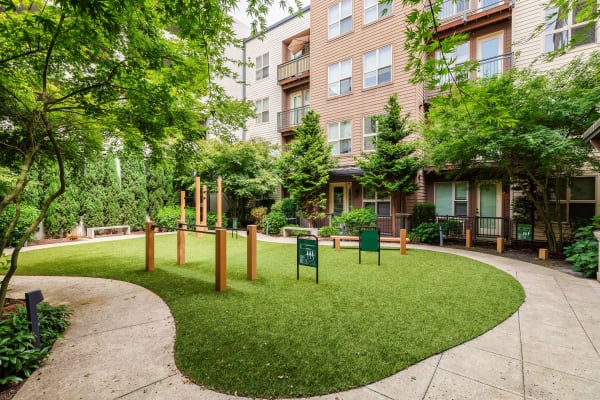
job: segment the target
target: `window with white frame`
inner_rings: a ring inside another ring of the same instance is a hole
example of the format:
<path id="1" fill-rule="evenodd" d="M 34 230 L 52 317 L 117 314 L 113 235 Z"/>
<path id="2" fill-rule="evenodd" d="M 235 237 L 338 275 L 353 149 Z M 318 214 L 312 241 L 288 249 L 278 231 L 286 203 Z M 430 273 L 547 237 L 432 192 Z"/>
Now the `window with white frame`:
<path id="1" fill-rule="evenodd" d="M 596 24 L 588 20 L 582 20 L 586 14 L 585 8 L 586 6 L 586 0 L 579 0 L 573 7 L 571 11 L 560 8 L 551 8 L 546 11 L 546 21 L 544 41 L 544 48 L 545 52 L 549 52 L 558 50 L 566 46 L 571 42 L 575 46 L 579 46 L 592 43 L 596 43 Z"/>
<path id="2" fill-rule="evenodd" d="M 439 182 L 435 183 L 434 188 L 436 215 L 443 216 L 465 216 L 468 212 L 468 187 L 467 182 L 461 181 L 455 182 Z"/>
<path id="3" fill-rule="evenodd" d="M 567 186 L 567 180 L 563 178 L 558 178 L 557 187 L 553 196 L 553 201 L 551 205 L 553 212 L 552 211 L 553 220 L 572 223 L 583 222 L 588 222 L 596 213 L 596 177 L 577 177 L 571 179 L 570 184 Z"/>
<path id="4" fill-rule="evenodd" d="M 348 32 L 352 30 L 352 0 L 344 0 L 329 7 L 328 12 L 328 38 L 331 39 Z"/>
<path id="5" fill-rule="evenodd" d="M 266 98 L 260 99 L 256 101 L 255 100 L 256 121 L 257 123 L 261 123 L 268 122 L 269 120 L 269 99 L 267 96 Z"/>
<path id="6" fill-rule="evenodd" d="M 379 217 L 391 216 L 391 199 L 389 195 L 385 195 L 372 190 L 367 189 L 363 188 L 363 208 L 369 209 L 373 210 Z"/>
<path id="7" fill-rule="evenodd" d="M 335 155 L 347 154 L 351 152 L 351 136 L 352 130 L 350 121 L 343 121 L 339 122 L 328 124 L 328 144 L 332 146 L 332 154 Z"/>
<path id="8" fill-rule="evenodd" d="M 375 21 L 383 17 L 391 14 L 392 10 L 392 3 L 382 4 L 377 0 L 364 0 L 364 25 Z"/>
<path id="9" fill-rule="evenodd" d="M 440 68 L 444 71 L 448 70 L 448 73 L 441 73 L 438 79 L 439 84 L 442 85 L 452 81 L 451 73 L 455 73 L 454 68 L 470 60 L 470 51 L 469 42 L 465 42 L 455 47 L 453 52 L 443 53 L 444 57 L 442 57 L 442 53 L 440 50 L 436 50 L 435 54 L 436 60 L 440 61 Z M 468 77 L 466 76 L 455 76 L 454 77 L 457 81 Z M 444 59 L 448 65 L 445 65 L 443 61 Z"/>
<path id="10" fill-rule="evenodd" d="M 391 81 L 392 48 L 393 47 L 389 45 L 364 54 L 363 61 L 363 66 L 364 70 L 363 77 L 363 87 L 367 88 L 386 83 Z"/>
<path id="11" fill-rule="evenodd" d="M 255 69 L 256 67 L 256 80 L 258 80 L 266 78 L 269 76 L 269 53 L 266 53 L 256 58 Z"/>
<path id="12" fill-rule="evenodd" d="M 351 91 L 352 61 L 350 59 L 334 64 L 328 65 L 328 97 L 333 97 L 348 93 Z"/>
<path id="13" fill-rule="evenodd" d="M 376 116 L 368 116 L 363 118 L 363 151 L 367 152 L 375 150 L 377 134 L 378 134 L 378 122 Z"/>
<path id="14" fill-rule="evenodd" d="M 438 19 L 442 20 L 443 19 L 451 17 L 457 14 L 461 14 L 469 10 L 470 4 L 470 0 L 444 0 L 441 5 L 438 15 Z"/>

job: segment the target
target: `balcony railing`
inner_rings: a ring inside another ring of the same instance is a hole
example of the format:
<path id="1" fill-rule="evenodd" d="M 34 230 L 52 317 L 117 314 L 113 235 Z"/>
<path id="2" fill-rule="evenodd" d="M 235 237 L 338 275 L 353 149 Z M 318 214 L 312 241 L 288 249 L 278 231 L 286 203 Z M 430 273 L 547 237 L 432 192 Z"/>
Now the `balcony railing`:
<path id="1" fill-rule="evenodd" d="M 277 118 L 277 126 L 279 132 L 290 130 L 296 127 L 301 124 L 303 116 L 305 115 L 310 108 L 309 106 L 305 106 L 279 112 L 278 111 Z"/>
<path id="2" fill-rule="evenodd" d="M 467 67 L 467 63 L 460 63 L 453 66 L 450 69 L 454 75 L 454 77 L 457 81 L 461 81 L 467 78 L 474 78 L 478 77 L 482 78 L 493 77 L 508 71 L 514 65 L 514 56 L 512 52 L 476 61 L 478 62 L 474 65 Z M 440 86 L 451 82 L 451 77 L 449 73 L 440 77 L 439 82 Z"/>
<path id="3" fill-rule="evenodd" d="M 281 82 L 291 78 L 297 78 L 304 74 L 310 70 L 310 55 L 306 55 L 301 57 L 294 59 L 279 65 L 278 68 L 278 82 L 282 83 Z"/>
<path id="4" fill-rule="evenodd" d="M 441 9 L 438 14 L 438 17 L 441 23 L 444 24 L 461 19 L 466 22 L 469 16 L 475 14 L 489 10 L 507 4 L 507 5 L 511 3 L 507 0 L 485 0 L 477 1 L 478 7 L 475 8 L 471 7 L 471 0 L 445 0 L 442 4 Z"/>

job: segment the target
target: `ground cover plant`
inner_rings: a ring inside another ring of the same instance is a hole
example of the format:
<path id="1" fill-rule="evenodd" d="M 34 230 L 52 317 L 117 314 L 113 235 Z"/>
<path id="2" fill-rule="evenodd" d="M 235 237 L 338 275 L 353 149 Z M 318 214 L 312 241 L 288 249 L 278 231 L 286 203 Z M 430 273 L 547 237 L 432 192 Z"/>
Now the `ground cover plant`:
<path id="1" fill-rule="evenodd" d="M 320 246 L 319 284 L 315 284 L 315 270 L 301 266 L 300 280 L 296 280 L 296 246 L 263 242 L 258 242 L 258 281 L 246 281 L 246 240 L 242 237 L 227 240 L 227 291 L 219 293 L 214 290 L 214 237 L 209 235 L 199 238 L 187 236 L 186 265 L 176 266 L 176 239 L 174 234 L 156 236 L 156 271 L 149 273 L 144 271 L 144 239 L 138 239 L 53 248 L 23 253 L 19 274 L 93 276 L 124 280 L 144 286 L 161 296 L 169 306 L 177 322 L 176 361 L 179 368 L 194 381 L 219 391 L 255 397 L 304 396 L 340 391 L 379 380 L 423 359 L 481 334 L 511 315 L 525 299 L 523 289 L 511 276 L 482 263 L 452 255 L 412 249 L 404 257 L 395 249 L 383 250 L 381 266 L 377 266 L 376 253 L 364 253 L 362 265 L 358 264 L 357 249 L 344 249 L 338 253 L 328 246 Z"/>

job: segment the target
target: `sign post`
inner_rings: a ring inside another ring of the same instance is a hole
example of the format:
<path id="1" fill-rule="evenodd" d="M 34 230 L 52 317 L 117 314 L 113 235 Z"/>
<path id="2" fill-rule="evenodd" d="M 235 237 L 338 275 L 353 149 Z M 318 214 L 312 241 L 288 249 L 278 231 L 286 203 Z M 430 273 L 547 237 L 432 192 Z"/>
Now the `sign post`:
<path id="1" fill-rule="evenodd" d="M 315 268 L 316 270 L 316 282 L 318 285 L 318 237 L 314 235 L 301 235 L 303 234 L 297 236 L 297 280 L 299 280 L 299 266 L 302 265 Z"/>

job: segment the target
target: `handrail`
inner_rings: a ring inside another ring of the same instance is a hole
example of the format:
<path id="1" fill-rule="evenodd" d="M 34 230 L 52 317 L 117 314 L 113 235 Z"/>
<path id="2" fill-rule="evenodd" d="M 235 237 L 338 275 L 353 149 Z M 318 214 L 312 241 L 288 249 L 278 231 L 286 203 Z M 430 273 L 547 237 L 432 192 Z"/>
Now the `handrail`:
<path id="1" fill-rule="evenodd" d="M 291 60 L 284 63 L 278 65 L 278 82 L 289 78 L 297 77 L 310 70 L 310 56 L 309 54 Z"/>

